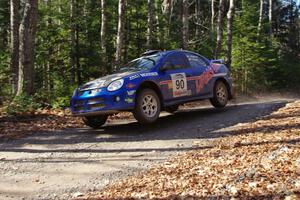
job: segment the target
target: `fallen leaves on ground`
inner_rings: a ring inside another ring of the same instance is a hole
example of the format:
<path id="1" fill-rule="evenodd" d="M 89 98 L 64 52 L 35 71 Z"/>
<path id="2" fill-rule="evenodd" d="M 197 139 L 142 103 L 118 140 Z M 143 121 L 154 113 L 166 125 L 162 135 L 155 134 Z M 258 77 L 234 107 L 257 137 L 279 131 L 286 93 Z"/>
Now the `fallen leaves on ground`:
<path id="1" fill-rule="evenodd" d="M 122 112 L 120 113 L 114 114 L 110 116 L 109 117 L 108 122 L 115 120 L 125 120 L 134 119 L 133 114 L 130 112 Z"/>
<path id="2" fill-rule="evenodd" d="M 56 109 L 46 109 L 34 111 L 20 115 L 16 116 L 7 116 L 3 110 L 2 112 L 0 107 L 0 138 L 18 138 L 30 133 L 45 131 L 49 131 L 60 130 L 68 128 L 80 128 L 85 126 L 80 117 L 73 117 L 68 109 L 64 110 Z M 108 123 L 116 120 L 124 120 L 133 119 L 133 116 L 131 112 L 123 112 L 109 116 Z"/>
<path id="3" fill-rule="evenodd" d="M 272 114 L 252 123 L 248 123 L 238 124 L 228 130 L 222 130 L 224 137 L 214 140 L 210 146 L 198 146 L 197 149 L 180 155 L 164 163 L 139 174 L 109 185 L 99 192 L 89 194 L 83 198 L 90 199 L 199 199 L 300 199 L 300 101 L 296 101 L 285 106 Z"/>
<path id="4" fill-rule="evenodd" d="M 65 110 L 52 110 L 46 109 L 44 110 L 35 111 L 35 112 L 31 114 L 16 116 L 0 116 L 0 138 L 14 138 L 24 136 L 25 134 L 44 131 L 51 131 L 63 129 L 68 128 L 82 127 L 83 125 L 81 118 L 72 117 L 69 111 Z"/>

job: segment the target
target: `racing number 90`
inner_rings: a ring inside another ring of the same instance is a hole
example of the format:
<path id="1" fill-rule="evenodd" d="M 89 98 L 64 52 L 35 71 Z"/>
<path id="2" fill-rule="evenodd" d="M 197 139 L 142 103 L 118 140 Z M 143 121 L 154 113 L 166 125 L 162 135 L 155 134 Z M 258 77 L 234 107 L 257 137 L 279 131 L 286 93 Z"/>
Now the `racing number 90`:
<path id="1" fill-rule="evenodd" d="M 175 85 L 176 83 L 176 88 L 177 90 L 182 89 L 184 89 L 185 84 L 183 79 L 179 79 L 181 80 L 176 80 Z"/>

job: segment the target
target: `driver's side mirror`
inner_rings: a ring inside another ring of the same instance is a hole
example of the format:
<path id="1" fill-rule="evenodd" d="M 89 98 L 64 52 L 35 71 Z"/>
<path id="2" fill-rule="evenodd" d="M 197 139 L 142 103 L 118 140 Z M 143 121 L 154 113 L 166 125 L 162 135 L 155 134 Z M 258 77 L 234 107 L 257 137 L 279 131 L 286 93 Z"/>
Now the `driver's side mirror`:
<path id="1" fill-rule="evenodd" d="M 160 67 L 160 71 L 164 72 L 165 71 L 169 70 L 173 68 L 173 64 L 171 62 L 167 62 L 165 63 Z"/>

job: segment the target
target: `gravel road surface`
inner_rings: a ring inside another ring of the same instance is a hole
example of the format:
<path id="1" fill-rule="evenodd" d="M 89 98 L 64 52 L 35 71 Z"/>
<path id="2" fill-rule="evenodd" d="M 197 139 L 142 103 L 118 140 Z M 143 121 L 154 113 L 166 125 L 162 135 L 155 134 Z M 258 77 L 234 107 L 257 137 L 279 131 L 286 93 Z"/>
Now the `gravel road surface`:
<path id="1" fill-rule="evenodd" d="M 218 110 L 211 107 L 198 107 L 180 110 L 175 115 L 163 113 L 158 122 L 150 126 L 143 126 L 133 120 L 115 121 L 98 130 L 93 130 L 88 128 L 70 129 L 58 132 L 37 133 L 20 139 L 0 141 L 0 199 L 68 199 L 79 196 L 83 193 L 99 189 L 109 183 L 148 168 L 149 166 L 163 161 L 169 157 L 178 153 L 192 149 L 195 143 L 208 142 L 215 138 L 228 136 L 216 130 L 235 125 L 239 123 L 254 121 L 258 118 L 262 117 L 283 106 L 290 100 L 287 99 L 237 104 L 232 104 L 222 110 Z"/>

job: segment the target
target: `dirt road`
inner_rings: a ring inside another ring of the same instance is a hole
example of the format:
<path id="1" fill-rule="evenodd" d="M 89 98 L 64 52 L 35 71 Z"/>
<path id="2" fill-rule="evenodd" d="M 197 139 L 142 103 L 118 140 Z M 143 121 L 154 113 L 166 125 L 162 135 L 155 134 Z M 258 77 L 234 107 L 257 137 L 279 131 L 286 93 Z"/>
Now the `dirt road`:
<path id="1" fill-rule="evenodd" d="M 51 132 L 34 134 L 17 140 L 1 141 L 0 146 L 0 199 L 67 199 L 78 196 L 82 193 L 92 190 L 98 189 L 111 182 L 144 169 L 155 163 L 163 161 L 176 153 L 193 149 L 193 142 L 207 144 L 216 137 L 226 137 L 218 129 L 231 126 L 240 123 L 252 121 L 270 113 L 286 104 L 288 99 L 280 100 L 238 104 L 229 106 L 221 110 L 217 110 L 210 107 L 200 107 L 182 110 L 174 115 L 162 114 L 158 122 L 150 126 L 143 126 L 133 121 L 117 121 L 109 124 L 99 130 L 92 130 L 88 128 L 80 129 L 71 129 L 58 132 Z"/>

